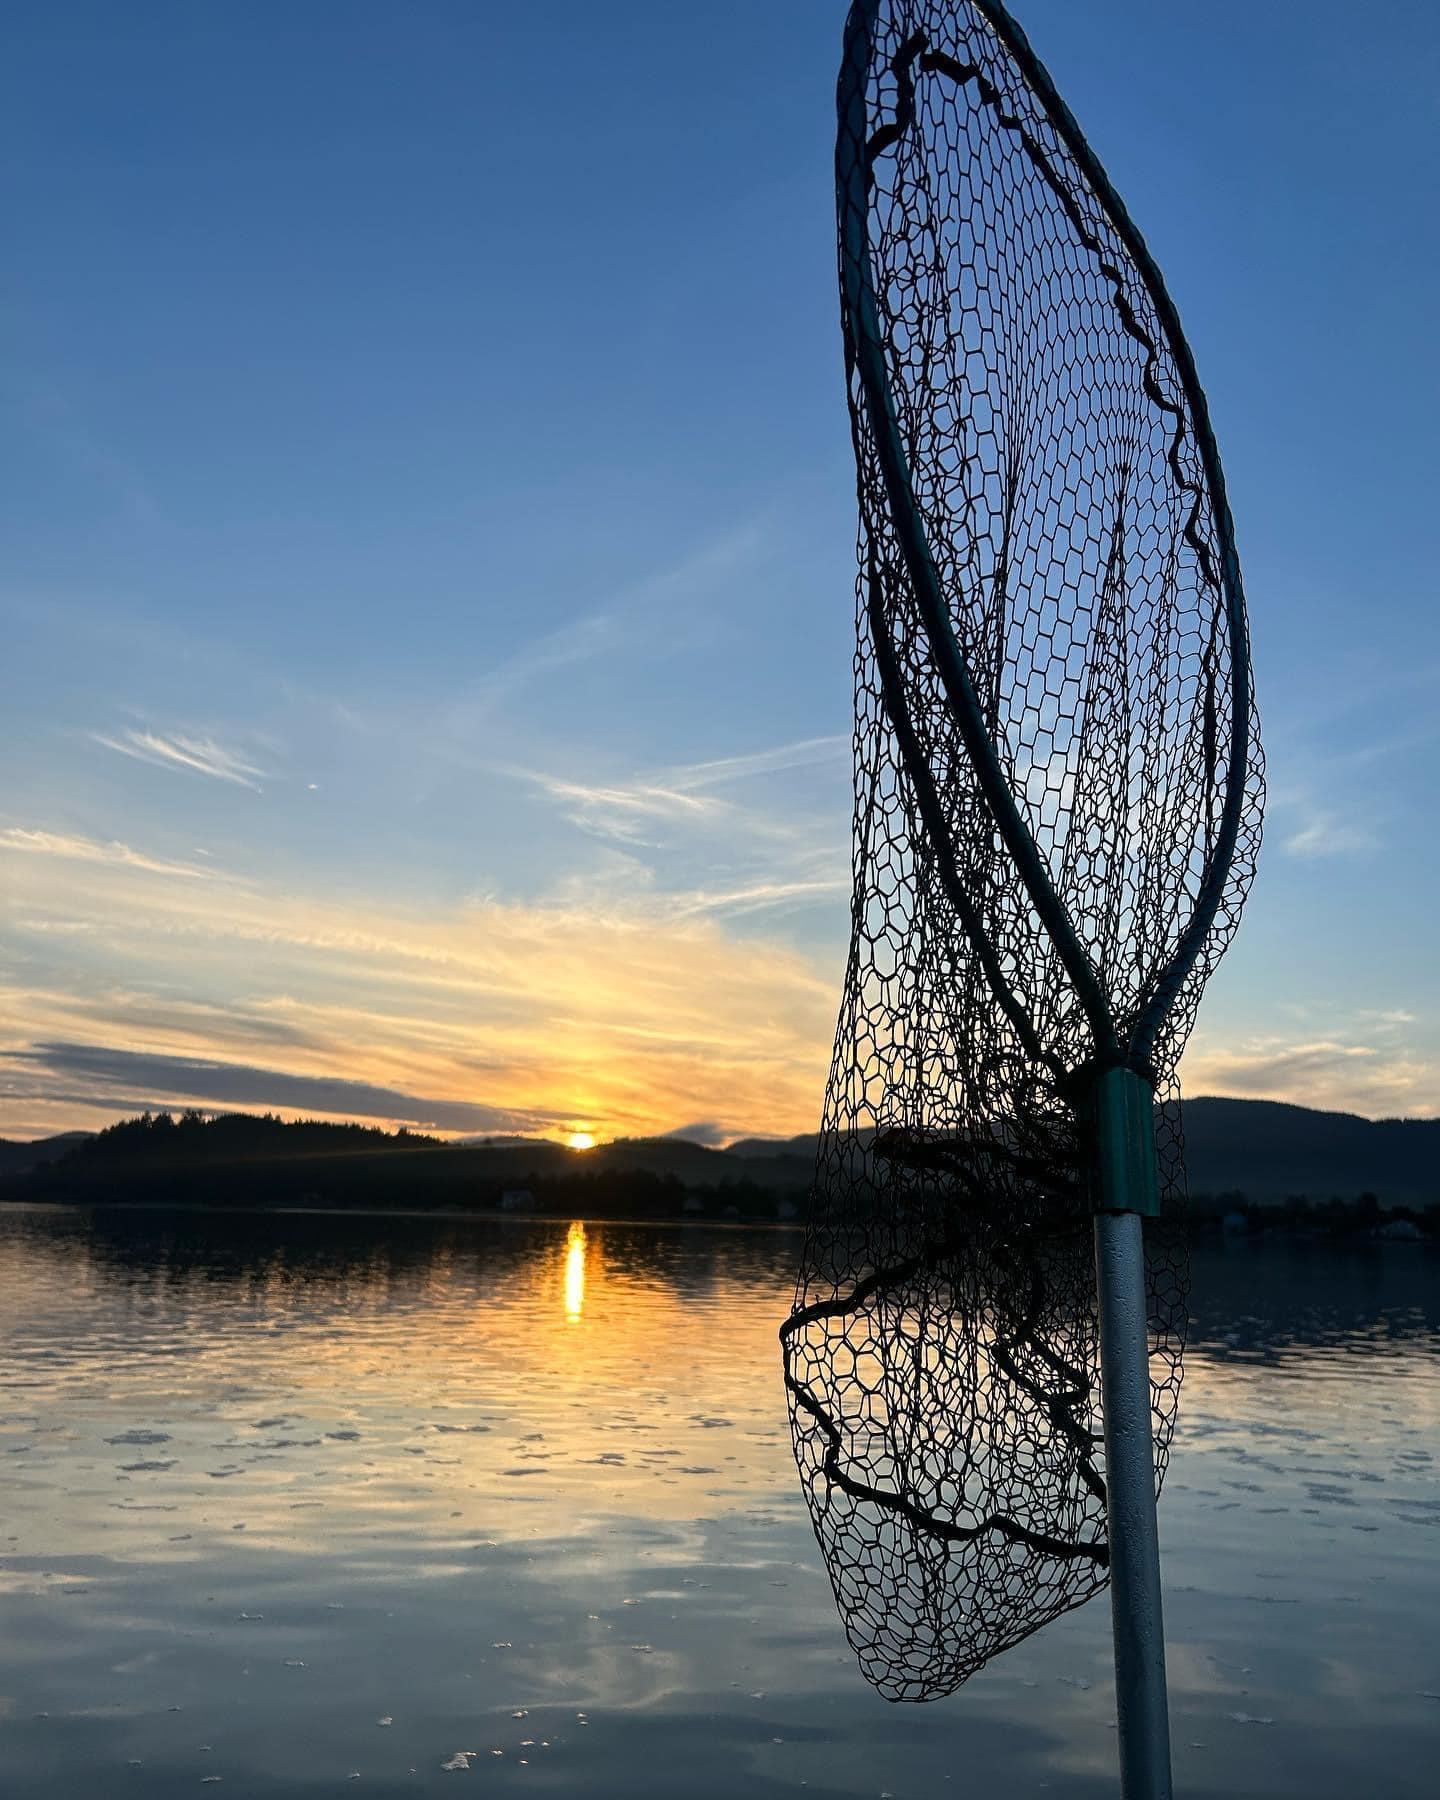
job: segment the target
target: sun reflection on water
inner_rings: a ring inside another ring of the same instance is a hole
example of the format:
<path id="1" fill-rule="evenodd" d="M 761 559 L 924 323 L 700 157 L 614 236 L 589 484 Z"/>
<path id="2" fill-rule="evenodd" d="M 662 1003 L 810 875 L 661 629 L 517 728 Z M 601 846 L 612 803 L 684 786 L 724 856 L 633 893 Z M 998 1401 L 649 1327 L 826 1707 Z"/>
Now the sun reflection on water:
<path id="1" fill-rule="evenodd" d="M 776 1325 L 791 1303 L 793 1233 L 546 1219 L 446 1219 L 32 1208 L 0 1204 L 0 1463 L 10 1476 L 0 1559 L 0 1695 L 10 1696 L 3 1791 L 18 1800 L 125 1791 L 129 1759 L 177 1771 L 164 1791 L 202 1772 L 260 1800 L 329 1788 L 347 1766 L 387 1792 L 478 1749 L 497 1789 L 534 1776 L 570 1794 L 645 1790 L 647 1769 L 692 1757 L 684 1788 L 701 1800 L 733 1795 L 737 1740 L 771 1792 L 792 1791 L 804 1767 L 812 1792 L 940 1792 L 954 1757 L 954 1724 L 914 1725 L 903 1750 L 873 1723 L 882 1708 L 851 1662 L 799 1492 L 782 1398 Z M 1360 1790 L 1420 1800 L 1435 1708 L 1413 1684 L 1433 1645 L 1437 1560 L 1440 1288 L 1424 1246 L 1377 1245 L 1358 1250 L 1249 1245 L 1197 1250 L 1185 1405 L 1161 1514 L 1167 1545 L 1178 1744 L 1207 1743 L 1188 1785 L 1292 1800 L 1337 1792 L 1332 1769 L 1368 1764 Z M 1029 1641 L 969 1691 L 975 1792 L 1030 1792 L 1060 1773 L 1088 1791 L 1110 1765 L 1108 1611 L 1098 1602 Z M 265 1732 L 234 1731 L 237 1668 L 252 1661 Z M 1053 1729 L 1036 1693 L 1066 1696 Z M 771 1694 L 796 1724 L 782 1742 Z M 185 1743 L 214 1743 L 198 1768 Z"/>
<path id="2" fill-rule="evenodd" d="M 567 1320 L 573 1323 L 579 1321 L 583 1312 L 585 1293 L 587 1241 L 584 1224 L 578 1221 L 571 1224 L 567 1238 L 564 1266 L 564 1303 Z"/>

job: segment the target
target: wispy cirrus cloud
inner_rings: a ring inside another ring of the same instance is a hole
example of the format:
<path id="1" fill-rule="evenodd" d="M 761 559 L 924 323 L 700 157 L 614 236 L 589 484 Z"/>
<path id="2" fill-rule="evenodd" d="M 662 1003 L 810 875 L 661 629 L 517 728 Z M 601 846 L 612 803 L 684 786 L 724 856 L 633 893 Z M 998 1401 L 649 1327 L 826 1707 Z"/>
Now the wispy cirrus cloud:
<path id="1" fill-rule="evenodd" d="M 503 700 L 570 667 L 623 649 L 627 639 L 623 615 L 615 609 L 598 609 L 559 628 L 534 637 L 507 656 L 471 687 L 457 714 L 464 720 L 484 713 Z"/>
<path id="2" fill-rule="evenodd" d="M 1440 1066 L 1404 1042 L 1359 1040 L 1338 1035 L 1299 1039 L 1256 1037 L 1229 1048 L 1195 1043 L 1184 1056 L 1182 1075 L 1187 1093 L 1289 1101 L 1320 1108 L 1376 1116 L 1430 1117 L 1440 1113 Z"/>
<path id="3" fill-rule="evenodd" d="M 245 787 L 259 793 L 267 772 L 244 753 L 221 743 L 211 735 L 191 736 L 178 733 L 164 734 L 152 730 L 131 729 L 118 736 L 97 732 L 89 734 L 94 741 L 117 753 L 155 766 L 192 772 L 220 781 Z"/>
<path id="4" fill-rule="evenodd" d="M 693 914 L 739 914 L 803 904 L 850 891 L 851 879 L 848 869 L 836 869 L 834 873 L 804 879 L 760 881 L 750 884 L 676 896 L 675 915 L 682 917 Z"/>
<path id="5" fill-rule="evenodd" d="M 840 734 L 826 734 L 789 743 L 760 751 L 682 765 L 673 772 L 672 782 L 678 789 L 691 790 L 742 780 L 748 777 L 786 771 L 807 766 L 821 766 L 850 755 L 850 738 Z"/>
<path id="6" fill-rule="evenodd" d="M 1438 736 L 1432 707 L 1414 717 L 1415 692 L 1431 693 L 1434 683 L 1433 664 L 1417 677 L 1415 670 L 1373 684 L 1363 707 L 1359 704 L 1364 682 L 1349 691 L 1342 706 L 1281 724 L 1268 745 L 1271 766 L 1270 811 L 1280 849 L 1301 860 L 1364 856 L 1414 835 L 1416 791 L 1413 776 Z M 1384 730 L 1369 709 L 1383 709 Z"/>
<path id="7" fill-rule="evenodd" d="M 793 819 L 718 790 L 737 787 L 756 778 L 834 764 L 848 754 L 849 739 L 829 734 L 726 758 L 671 766 L 623 780 L 596 782 L 534 770 L 511 768 L 506 772 L 534 784 L 559 804 L 570 821 L 591 834 L 631 843 L 651 843 L 653 832 L 666 826 L 694 829 L 728 826 L 733 836 L 741 827 L 749 838 L 777 836 L 794 841 Z"/>
<path id="8" fill-rule="evenodd" d="M 640 781 L 628 784 L 592 784 L 527 771 L 527 777 L 559 804 L 569 821 L 592 834 L 631 843 L 647 842 L 656 825 L 668 822 L 696 825 L 725 811 L 722 803 L 655 782 Z"/>
<path id="9" fill-rule="evenodd" d="M 696 619 L 703 619 L 707 604 L 757 562 L 771 544 L 772 534 L 763 520 L 746 521 L 648 574 L 623 591 L 514 647 L 473 683 L 439 716 L 439 738 L 452 746 L 472 739 L 474 732 L 504 706 L 542 682 L 552 682 L 562 671 L 606 657 L 654 650 L 661 644 L 670 649 L 694 634 Z"/>
<path id="10" fill-rule="evenodd" d="M 0 830 L 0 851 L 100 864 L 188 880 L 207 881 L 216 878 L 216 869 L 146 854 L 118 840 L 102 840 L 82 835 L 59 833 L 41 829 L 13 827 Z"/>
<path id="11" fill-rule="evenodd" d="M 1355 817 L 1347 817 L 1332 809 L 1312 809 L 1302 826 L 1282 840 L 1284 850 L 1290 855 L 1305 858 L 1319 858 L 1365 854 L 1381 848 L 1381 839 L 1373 824 Z"/>

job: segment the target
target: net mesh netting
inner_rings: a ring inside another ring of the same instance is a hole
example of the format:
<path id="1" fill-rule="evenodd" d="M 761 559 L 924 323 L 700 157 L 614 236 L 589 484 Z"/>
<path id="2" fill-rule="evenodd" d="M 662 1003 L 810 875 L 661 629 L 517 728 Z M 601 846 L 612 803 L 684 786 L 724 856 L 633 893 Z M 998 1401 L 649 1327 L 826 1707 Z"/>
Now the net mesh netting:
<path id="1" fill-rule="evenodd" d="M 1135 232 L 1007 14 L 979 0 L 860 0 L 847 28 L 838 153 L 842 292 L 860 505 L 853 930 L 796 1305 L 782 1332 L 795 1449 L 808 1503 L 851 1642 L 869 1679 L 892 1699 L 932 1699 L 1106 1582 L 1105 1492 L 1091 1214 L 1086 1200 L 1083 1071 L 1126 1061 L 1154 1080 L 1161 1194 L 1172 1216 L 1185 1184 L 1176 1067 L 1204 983 L 1233 931 L 1258 851 L 1262 777 L 1253 731 L 1242 596 L 1208 423 L 1173 313 Z M 1153 1416 L 1161 1474 L 1175 1420 L 1185 1319 L 1185 1264 L 1176 1228 L 1161 1220 L 1148 1235 Z M 1004 834 L 973 752 L 975 717 L 1094 981 L 1087 995 Z M 920 565 L 926 555 L 956 657 L 947 668 Z M 957 705 L 955 660 L 968 677 L 973 716 Z"/>

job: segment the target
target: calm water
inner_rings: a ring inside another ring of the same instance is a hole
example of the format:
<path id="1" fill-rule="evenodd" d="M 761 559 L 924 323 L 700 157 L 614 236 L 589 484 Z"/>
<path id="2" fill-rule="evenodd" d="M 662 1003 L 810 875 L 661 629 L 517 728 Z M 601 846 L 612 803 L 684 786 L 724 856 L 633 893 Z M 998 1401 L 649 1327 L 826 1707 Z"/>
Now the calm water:
<path id="1" fill-rule="evenodd" d="M 219 1217 L 0 1209 L 0 1473 L 0 1793 L 28 1796 L 169 1796 L 210 1784 L 263 1800 L 354 1791 L 701 1797 L 1112 1794 L 1115 1749 L 1104 1599 L 1053 1625 L 938 1706 L 894 1708 L 869 1692 L 851 1662 L 793 1479 L 775 1337 L 799 1240 L 787 1233 L 407 1220 Z M 1356 1253 L 1242 1246 L 1197 1257 L 1194 1335 L 1171 1479 L 1161 1511 L 1178 1781 L 1183 1796 L 1431 1796 L 1440 1741 L 1440 1255 L 1398 1244 Z"/>

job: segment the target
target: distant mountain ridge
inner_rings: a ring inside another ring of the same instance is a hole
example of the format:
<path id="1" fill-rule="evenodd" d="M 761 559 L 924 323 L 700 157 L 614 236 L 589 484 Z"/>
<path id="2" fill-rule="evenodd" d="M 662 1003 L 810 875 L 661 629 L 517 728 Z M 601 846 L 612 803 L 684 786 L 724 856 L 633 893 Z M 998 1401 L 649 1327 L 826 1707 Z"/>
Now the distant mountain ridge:
<path id="1" fill-rule="evenodd" d="M 628 1188 L 652 1210 L 679 1209 L 684 1194 L 705 1194 L 716 1209 L 758 1213 L 801 1200 L 812 1178 L 819 1135 L 741 1139 L 722 1150 L 674 1137 L 622 1139 L 583 1151 L 540 1139 L 445 1142 L 416 1133 L 243 1115 L 125 1123 L 98 1134 L 68 1133 L 27 1144 L 0 1140 L 0 1193 L 10 1198 L 102 1199 L 115 1196 L 333 1205 L 495 1206 L 512 1193 L 609 1195 L 620 1205 Z M 1259 1205 L 1276 1205 L 1301 1194 L 1316 1202 L 1375 1194 L 1382 1206 L 1421 1208 L 1440 1202 L 1440 1120 L 1373 1120 L 1276 1102 L 1199 1097 L 1184 1104 L 1189 1189 L 1196 1198 L 1239 1194 Z"/>
<path id="2" fill-rule="evenodd" d="M 84 1131 L 73 1131 L 28 1141 L 0 1139 L 0 1182 L 8 1177 L 21 1175 L 44 1163 L 55 1161 L 95 1134 Z"/>
<path id="3" fill-rule="evenodd" d="M 1371 1119 L 1279 1102 L 1202 1096 L 1183 1102 L 1183 1120 L 1189 1188 L 1194 1195 L 1241 1192 L 1260 1204 L 1282 1203 L 1289 1195 L 1306 1194 L 1313 1199 L 1353 1199 L 1366 1192 L 1375 1192 L 1383 1205 L 1421 1206 L 1440 1201 L 1440 1119 Z M 726 1154 L 747 1159 L 780 1155 L 813 1160 L 818 1147 L 818 1133 L 779 1140 L 748 1138 L 730 1144 Z"/>
<path id="4" fill-rule="evenodd" d="M 1440 1201 L 1440 1119 L 1370 1119 L 1345 1113 L 1320 1111 L 1280 1102 L 1201 1097 L 1185 1103 L 1182 1113 L 1191 1193 L 1241 1191 L 1259 1202 L 1281 1202 L 1291 1194 L 1308 1194 L 1312 1199 L 1347 1198 L 1373 1191 L 1385 1206 L 1423 1206 Z"/>

